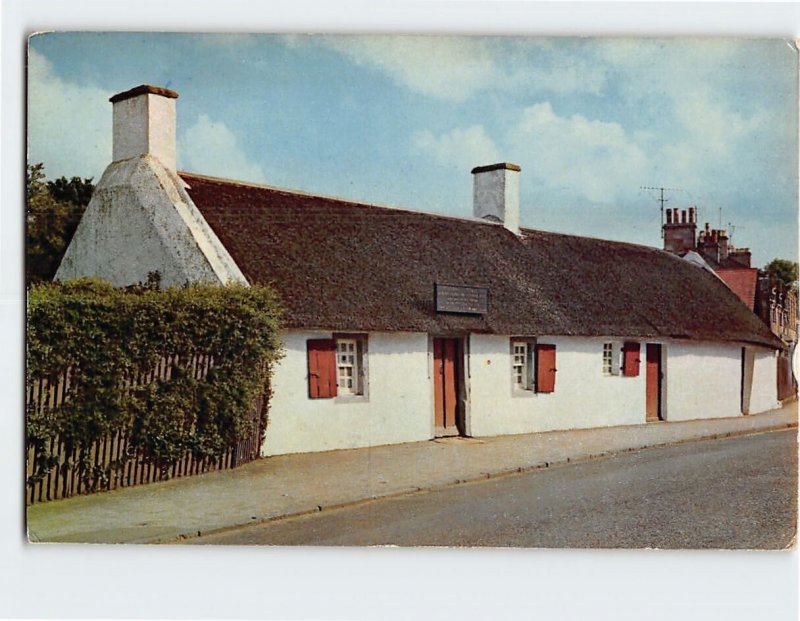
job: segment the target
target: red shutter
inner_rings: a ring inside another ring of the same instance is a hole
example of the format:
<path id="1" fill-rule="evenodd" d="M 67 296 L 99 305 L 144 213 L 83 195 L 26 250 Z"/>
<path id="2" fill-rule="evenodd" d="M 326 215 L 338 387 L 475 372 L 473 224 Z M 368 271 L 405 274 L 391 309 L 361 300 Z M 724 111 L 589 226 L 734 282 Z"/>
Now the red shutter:
<path id="1" fill-rule="evenodd" d="M 336 347 L 334 339 L 311 339 L 307 341 L 308 365 L 308 378 L 309 398 L 330 398 L 337 396 L 336 357 Z"/>
<path id="2" fill-rule="evenodd" d="M 634 377 L 639 375 L 640 361 L 640 343 L 636 342 L 626 342 L 623 346 L 623 375 L 629 377 Z"/>
<path id="3" fill-rule="evenodd" d="M 556 346 L 553 344 L 536 344 L 536 373 L 537 377 L 536 392 L 541 393 L 554 393 L 556 376 Z"/>

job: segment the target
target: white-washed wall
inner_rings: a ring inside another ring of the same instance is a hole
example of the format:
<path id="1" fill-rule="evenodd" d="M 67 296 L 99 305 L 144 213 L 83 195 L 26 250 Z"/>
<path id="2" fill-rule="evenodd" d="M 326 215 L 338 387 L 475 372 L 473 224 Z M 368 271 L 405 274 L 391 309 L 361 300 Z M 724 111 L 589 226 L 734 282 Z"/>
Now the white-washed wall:
<path id="1" fill-rule="evenodd" d="M 730 417 L 741 415 L 741 347 L 736 345 L 681 343 L 673 343 L 667 346 L 666 383 L 668 402 L 665 415 L 667 421 Z"/>
<path id="2" fill-rule="evenodd" d="M 368 398 L 309 399 L 308 395 L 306 341 L 311 338 L 331 338 L 332 332 L 310 331 L 289 331 L 283 338 L 286 355 L 275 368 L 269 426 L 262 454 L 268 455 L 350 448 L 426 440 L 433 437 L 433 405 L 429 337 L 421 333 L 371 333 L 368 340 Z M 466 383 L 468 388 L 467 434 L 477 437 L 646 423 L 646 341 L 641 341 L 641 372 L 635 377 L 602 374 L 603 343 L 623 343 L 621 338 L 538 337 L 538 342 L 555 344 L 557 373 L 555 392 L 546 395 L 516 390 L 512 387 L 510 341 L 508 336 L 470 335 Z M 662 414 L 667 421 L 740 416 L 741 347 L 737 345 L 682 343 L 662 343 L 663 357 Z M 776 406 L 776 365 L 773 351 L 756 348 L 750 413 L 763 412 Z"/>
<path id="3" fill-rule="evenodd" d="M 774 351 L 755 347 L 754 357 L 753 382 L 750 399 L 749 414 L 755 414 L 773 409 L 779 406 L 777 395 L 777 359 Z"/>
<path id="4" fill-rule="evenodd" d="M 643 423 L 645 419 L 645 386 L 644 343 L 641 355 L 642 362 L 640 374 L 636 377 L 608 376 L 602 373 L 603 343 L 615 339 L 558 337 L 539 337 L 538 342 L 556 344 L 556 390 L 549 394 L 535 394 L 530 391 L 513 391 L 511 375 L 510 340 L 508 336 L 472 335 L 470 339 L 469 367 L 470 404 L 468 422 L 470 435 L 483 436 L 537 432 L 559 429 L 586 428 Z"/>
<path id="5" fill-rule="evenodd" d="M 313 338 L 331 338 L 331 332 L 305 331 L 289 331 L 282 336 L 286 356 L 277 364 L 273 375 L 269 422 L 262 454 L 269 455 L 360 447 L 425 440 L 433 437 L 433 407 L 432 384 L 429 374 L 428 335 L 420 333 L 371 333 L 368 338 L 368 394 L 366 398 L 348 397 L 325 399 L 309 399 L 306 341 Z"/>
<path id="6" fill-rule="evenodd" d="M 178 285 L 188 282 L 224 283 L 233 282 L 247 283 L 245 277 L 187 194 L 182 181 L 153 156 L 140 156 L 110 164 L 106 169 L 67 249 L 55 277 L 59 281 L 85 277 L 100 277 L 117 286 L 125 286 L 145 281 L 149 272 L 159 271 L 163 286 Z"/>

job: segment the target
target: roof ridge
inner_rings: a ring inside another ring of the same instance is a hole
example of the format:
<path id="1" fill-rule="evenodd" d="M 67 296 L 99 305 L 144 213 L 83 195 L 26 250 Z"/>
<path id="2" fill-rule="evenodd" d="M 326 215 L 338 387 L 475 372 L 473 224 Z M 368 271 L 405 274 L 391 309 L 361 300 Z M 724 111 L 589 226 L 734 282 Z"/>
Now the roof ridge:
<path id="1" fill-rule="evenodd" d="M 549 235 L 567 237 L 595 241 L 599 241 L 615 245 L 651 251 L 668 255 L 678 259 L 681 259 L 674 254 L 656 247 L 644 244 L 626 241 L 613 240 L 607 238 L 556 231 L 550 231 L 542 229 L 535 229 L 527 227 L 520 227 L 520 232 L 524 235 L 531 233 L 543 233 Z"/>
<path id="2" fill-rule="evenodd" d="M 502 227 L 502 223 L 485 220 L 472 217 L 428 212 L 399 206 L 360 201 L 339 196 L 308 192 L 306 191 L 263 184 L 253 182 L 237 180 L 184 171 L 178 171 L 178 175 L 182 178 L 185 176 L 198 178 L 219 183 L 259 189 L 264 189 L 289 194 L 334 201 L 355 206 L 390 210 L 414 214 L 427 217 L 459 221 L 468 223 Z"/>

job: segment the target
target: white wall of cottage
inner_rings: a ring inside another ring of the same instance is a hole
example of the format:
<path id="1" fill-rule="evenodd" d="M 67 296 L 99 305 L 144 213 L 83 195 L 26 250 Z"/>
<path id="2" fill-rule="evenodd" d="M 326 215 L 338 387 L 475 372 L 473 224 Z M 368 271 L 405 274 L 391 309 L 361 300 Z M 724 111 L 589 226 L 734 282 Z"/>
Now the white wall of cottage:
<path id="1" fill-rule="evenodd" d="M 755 359 L 753 373 L 753 381 L 750 400 L 750 409 L 749 413 L 753 414 L 776 408 L 780 405 L 777 398 L 777 358 L 774 351 L 761 348 L 755 348 Z"/>
<path id="2" fill-rule="evenodd" d="M 665 420 L 676 421 L 703 418 L 720 418 L 741 415 L 741 347 L 733 345 L 682 343 L 673 343 L 667 349 L 668 353 L 665 382 L 668 401 Z"/>
<path id="3" fill-rule="evenodd" d="M 645 418 L 645 388 L 644 363 L 638 376 L 604 375 L 602 367 L 603 343 L 616 339 L 560 337 L 538 337 L 538 343 L 556 344 L 556 377 L 555 392 L 546 394 L 513 389 L 509 336 L 472 335 L 470 339 L 469 368 L 470 403 L 468 424 L 471 435 L 484 436 L 538 432 L 560 429 L 597 427 L 643 423 Z"/>
<path id="4" fill-rule="evenodd" d="M 672 421 L 736 416 L 741 414 L 741 346 L 712 344 L 676 343 L 668 347 L 666 382 L 668 400 L 666 419 Z M 755 359 L 750 390 L 749 415 L 763 412 L 777 407 L 776 362 L 773 351 L 765 348 L 748 347 Z"/>
<path id="5" fill-rule="evenodd" d="M 426 440 L 433 437 L 433 388 L 429 373 L 428 336 L 423 333 L 369 333 L 366 354 L 368 393 L 365 397 L 337 397 L 325 399 L 310 399 L 308 390 L 307 339 L 331 338 L 332 332 L 308 331 L 288 331 L 283 336 L 284 357 L 276 366 L 272 379 L 273 397 L 270 407 L 269 422 L 261 454 L 268 455 L 361 447 Z"/>
<path id="6" fill-rule="evenodd" d="M 283 335 L 285 356 L 275 368 L 269 426 L 262 451 L 264 455 L 330 450 L 426 440 L 434 436 L 430 338 L 424 333 L 371 333 L 368 337 L 368 397 L 309 399 L 306 341 L 313 338 L 331 338 L 331 331 L 290 331 Z M 621 345 L 625 338 L 538 337 L 538 342 L 556 344 L 556 390 L 548 395 L 513 389 L 509 336 L 472 334 L 467 341 L 465 370 L 468 398 L 466 421 L 467 434 L 476 437 L 646 423 L 646 341 L 641 341 L 641 364 L 638 376 L 604 375 L 602 367 L 603 343 L 614 342 Z M 662 342 L 663 377 L 663 416 L 668 421 L 740 416 L 741 346 L 703 343 Z M 754 414 L 777 407 L 776 364 L 773 351 L 754 347 L 755 359 L 749 413 Z"/>

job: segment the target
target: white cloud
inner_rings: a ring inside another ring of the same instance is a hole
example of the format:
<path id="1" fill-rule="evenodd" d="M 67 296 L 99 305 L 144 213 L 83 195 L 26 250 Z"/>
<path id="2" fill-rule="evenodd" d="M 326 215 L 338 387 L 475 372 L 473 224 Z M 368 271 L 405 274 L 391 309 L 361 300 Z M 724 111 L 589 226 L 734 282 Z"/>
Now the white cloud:
<path id="1" fill-rule="evenodd" d="M 425 95 L 440 99 L 459 102 L 465 100 L 477 91 L 490 85 L 496 76 L 496 69 L 491 50 L 483 39 L 464 37 L 420 36 L 377 36 L 337 37 L 324 37 L 324 43 L 359 64 L 370 66 L 383 70 L 398 83 Z"/>
<path id="2" fill-rule="evenodd" d="M 257 163 L 249 159 L 231 130 L 223 122 L 213 121 L 207 114 L 201 114 L 195 123 L 181 135 L 178 150 L 181 168 L 192 172 L 258 183 L 265 183 L 266 176 L 262 167 Z"/>
<path id="3" fill-rule="evenodd" d="M 499 148 L 482 126 L 458 128 L 437 136 L 428 130 L 416 132 L 413 136 L 413 143 L 418 150 L 428 153 L 437 164 L 465 170 L 473 166 L 500 161 L 511 155 L 511 161 L 522 165 L 526 178 L 533 178 L 538 192 L 600 203 L 611 203 L 634 190 L 646 176 L 649 166 L 648 155 L 618 123 L 590 120 L 580 115 L 563 117 L 556 114 L 548 101 L 525 108 Z"/>
<path id="4" fill-rule="evenodd" d="M 675 101 L 674 106 L 676 117 L 692 136 L 698 147 L 708 155 L 719 158 L 729 156 L 733 147 L 743 137 L 759 128 L 763 121 L 764 114 L 757 110 L 749 119 L 730 109 L 719 97 L 712 94 L 709 89 L 698 89 Z"/>
<path id="5" fill-rule="evenodd" d="M 452 167 L 464 171 L 480 165 L 490 164 L 500 160 L 499 150 L 482 126 L 475 125 L 465 128 L 457 128 L 438 137 L 428 130 L 415 132 L 412 138 L 413 144 L 417 149 L 430 155 L 439 165 Z"/>
<path id="6" fill-rule="evenodd" d="M 663 112 L 658 129 L 669 128 L 669 133 L 661 132 L 666 154 L 679 154 L 681 171 L 687 171 L 711 158 L 717 161 L 731 157 L 742 139 L 760 129 L 768 129 L 768 114 L 755 103 L 755 98 L 748 102 L 750 108 L 746 114 L 733 108 L 730 102 L 741 101 L 742 85 L 731 78 L 732 68 L 739 66 L 746 51 L 740 41 L 717 39 L 685 39 L 678 42 L 642 39 L 613 39 L 597 42 L 598 57 L 620 76 L 619 84 L 627 99 Z"/>
<path id="7" fill-rule="evenodd" d="M 598 203 L 614 202 L 640 182 L 648 168 L 648 155 L 618 123 L 592 120 L 578 114 L 568 117 L 557 116 L 548 101 L 526 108 L 508 139 L 513 151 L 522 162 L 531 162 L 531 173 L 542 188 L 551 190 L 568 189 L 570 194 Z"/>
<path id="8" fill-rule="evenodd" d="M 94 177 L 95 182 L 111 160 L 112 130 L 112 107 L 108 100 L 113 93 L 93 86 L 80 85 L 65 81 L 54 74 L 51 62 L 34 48 L 29 48 L 28 79 L 28 156 L 31 163 L 44 162 L 46 175 L 50 178 L 65 176 Z"/>
<path id="9" fill-rule="evenodd" d="M 502 91 L 531 89 L 562 94 L 581 92 L 599 93 L 606 82 L 606 72 L 578 53 L 559 56 L 557 64 L 553 64 L 552 51 L 554 46 L 550 40 L 530 38 L 504 38 L 425 36 L 385 36 L 347 36 L 316 38 L 303 36 L 284 38 L 285 45 L 295 48 L 304 42 L 319 41 L 359 64 L 376 68 L 386 73 L 399 84 L 424 95 L 448 101 L 462 102 L 482 91 Z"/>
<path id="10" fill-rule="evenodd" d="M 29 58 L 28 81 L 28 139 L 29 161 L 33 163 L 43 162 L 48 178 L 67 176 L 94 177 L 96 182 L 105 168 L 111 162 L 112 142 L 112 107 L 108 100 L 113 93 L 96 87 L 66 82 L 54 74 L 51 61 L 31 47 Z M 224 123 L 212 121 L 207 115 L 201 115 L 195 124 L 182 133 L 178 150 L 181 166 L 193 171 L 255 182 L 264 182 L 265 174 L 260 165 L 248 159 L 235 136 Z"/>

